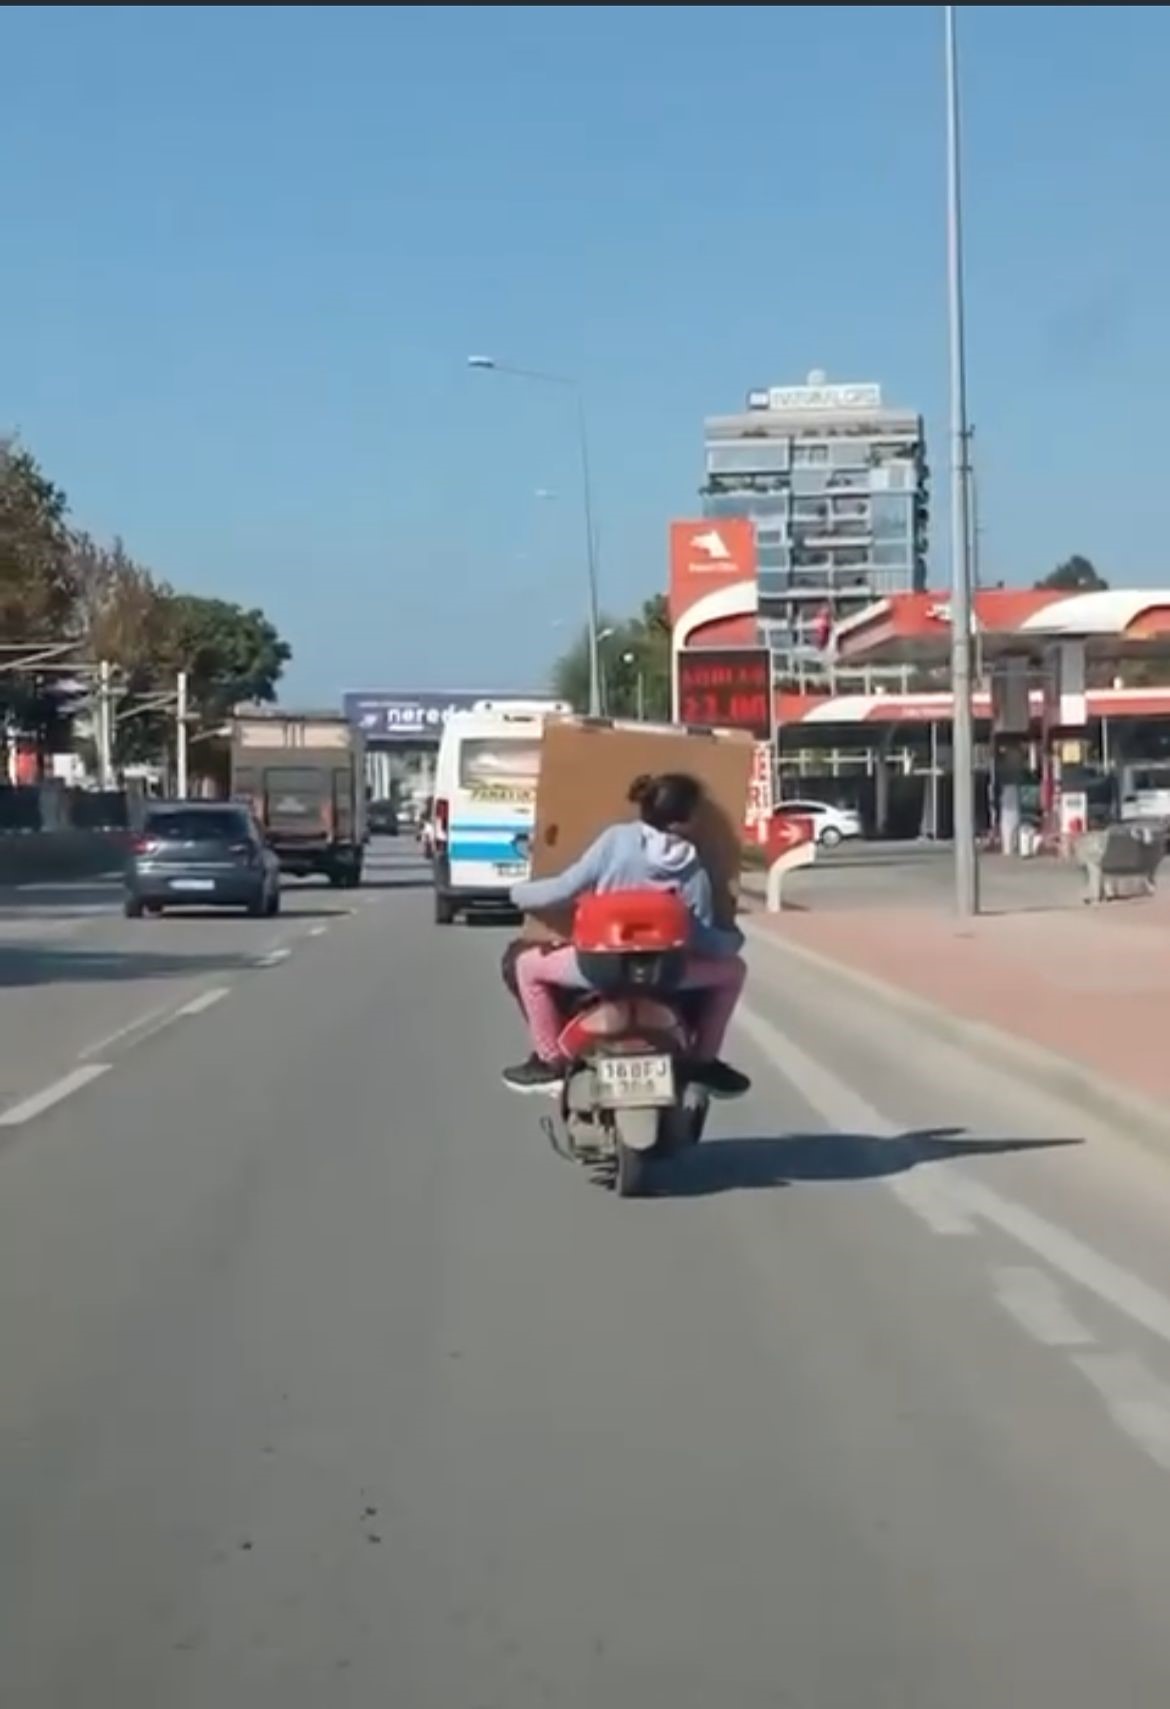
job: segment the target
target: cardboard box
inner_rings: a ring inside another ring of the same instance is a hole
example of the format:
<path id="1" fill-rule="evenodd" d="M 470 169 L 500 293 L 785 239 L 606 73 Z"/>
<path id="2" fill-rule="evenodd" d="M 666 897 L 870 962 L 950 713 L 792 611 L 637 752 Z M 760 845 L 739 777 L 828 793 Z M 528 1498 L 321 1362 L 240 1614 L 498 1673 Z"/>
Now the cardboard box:
<path id="1" fill-rule="evenodd" d="M 627 799 L 629 787 L 638 775 L 680 771 L 694 776 L 702 784 L 704 798 L 695 833 L 697 849 L 712 879 L 717 924 L 734 923 L 740 878 L 742 833 L 753 761 L 753 743 L 748 733 L 559 717 L 546 722 L 542 739 L 531 860 L 532 878 L 547 878 L 566 869 L 608 825 L 637 818 L 637 808 Z M 537 940 L 570 935 L 573 912 L 571 908 L 525 920 L 524 937 Z"/>

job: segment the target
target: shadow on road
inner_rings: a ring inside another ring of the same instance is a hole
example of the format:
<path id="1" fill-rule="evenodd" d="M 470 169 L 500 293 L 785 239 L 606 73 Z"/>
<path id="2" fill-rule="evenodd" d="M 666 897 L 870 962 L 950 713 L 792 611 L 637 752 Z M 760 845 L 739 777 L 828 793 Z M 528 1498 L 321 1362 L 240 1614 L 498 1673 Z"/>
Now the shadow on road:
<path id="1" fill-rule="evenodd" d="M 254 966 L 255 945 L 249 954 L 211 954 L 122 951 L 27 945 L 0 948 L 0 989 L 25 988 L 39 985 L 139 981 L 161 978 L 194 978 L 202 974 L 235 970 Z"/>
<path id="2" fill-rule="evenodd" d="M 730 1191 L 779 1188 L 802 1184 L 828 1184 L 869 1180 L 904 1173 L 921 1165 L 967 1157 L 980 1157 L 1081 1145 L 1084 1141 L 1075 1138 L 986 1140 L 967 1135 L 963 1128 L 914 1131 L 891 1137 L 840 1133 L 805 1134 L 707 1141 L 663 1171 L 662 1196 L 699 1197 Z"/>
<path id="3" fill-rule="evenodd" d="M 10 891 L 0 892 L 0 921 L 25 921 L 39 917 L 67 915 L 76 910 L 112 909 L 122 895 L 120 885 L 115 882 L 106 883 L 46 885 L 22 894 Z"/>
<path id="4" fill-rule="evenodd" d="M 149 916 L 134 929 L 148 931 L 154 929 L 154 921 L 161 918 L 166 924 L 205 923 L 210 921 L 266 924 L 270 927 L 283 921 L 291 923 L 321 919 L 342 919 L 348 917 L 350 910 L 344 903 L 338 902 L 334 907 L 294 907 L 289 905 L 298 892 L 284 890 L 282 898 L 283 907 L 280 915 L 273 917 L 249 916 L 243 909 L 204 907 L 184 903 L 172 904 L 168 903 L 162 916 Z"/>
<path id="5" fill-rule="evenodd" d="M 376 868 L 372 873 L 368 868 L 363 875 L 362 888 L 368 890 L 429 891 L 433 888 L 433 879 L 429 873 L 390 870 L 379 872 Z"/>

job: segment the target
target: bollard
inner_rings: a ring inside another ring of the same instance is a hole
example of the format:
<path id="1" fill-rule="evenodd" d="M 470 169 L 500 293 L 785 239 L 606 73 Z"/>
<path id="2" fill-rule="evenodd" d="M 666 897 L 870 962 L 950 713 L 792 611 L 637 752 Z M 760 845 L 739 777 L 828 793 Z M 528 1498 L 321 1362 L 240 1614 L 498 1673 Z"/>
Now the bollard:
<path id="1" fill-rule="evenodd" d="M 816 847 L 813 824 L 810 820 L 793 816 L 775 816 L 769 823 L 767 843 L 768 855 L 765 901 L 766 911 L 777 914 L 782 908 L 782 888 L 784 876 L 789 872 L 813 864 L 816 857 Z"/>

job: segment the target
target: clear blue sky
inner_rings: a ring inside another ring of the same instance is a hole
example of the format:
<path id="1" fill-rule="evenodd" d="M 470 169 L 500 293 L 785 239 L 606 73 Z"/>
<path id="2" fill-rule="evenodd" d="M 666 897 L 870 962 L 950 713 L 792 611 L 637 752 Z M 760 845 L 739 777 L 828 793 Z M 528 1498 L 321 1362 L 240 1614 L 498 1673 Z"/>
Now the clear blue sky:
<path id="1" fill-rule="evenodd" d="M 68 490 L 79 522 L 111 535 L 178 585 L 265 606 L 296 648 L 288 695 L 330 699 L 346 686 L 514 686 L 537 681 L 584 607 L 573 437 L 561 397 L 464 369 L 471 350 L 582 376 L 595 439 L 605 604 L 621 611 L 664 584 L 666 520 L 696 509 L 704 413 L 737 407 L 748 386 L 796 381 L 817 364 L 839 379 L 882 380 L 890 400 L 926 410 L 936 469 L 935 562 L 947 562 L 941 7 L 5 8 L 0 14 L 3 259 L 0 269 L 0 411 Z M 1162 7 L 962 7 L 972 416 L 978 429 L 987 573 L 1024 582 L 1079 549 L 1118 582 L 1167 581 L 1170 207 L 1170 14 Z"/>

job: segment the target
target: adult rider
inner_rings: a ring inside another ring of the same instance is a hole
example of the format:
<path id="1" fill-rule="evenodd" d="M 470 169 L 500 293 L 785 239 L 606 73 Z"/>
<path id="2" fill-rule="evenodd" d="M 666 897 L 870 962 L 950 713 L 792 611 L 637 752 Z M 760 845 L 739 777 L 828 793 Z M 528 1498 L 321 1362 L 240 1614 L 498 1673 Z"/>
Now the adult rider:
<path id="1" fill-rule="evenodd" d="M 629 800 L 637 806 L 640 818 L 608 826 L 573 865 L 551 878 L 520 883 L 511 892 L 515 906 L 526 913 L 563 907 L 585 894 L 651 888 L 677 891 L 691 914 L 691 940 L 683 987 L 707 993 L 697 1021 L 695 1058 L 689 1072 L 713 1097 L 734 1098 L 749 1090 L 750 1080 L 720 1058 L 725 1034 L 746 978 L 746 966 L 739 953 L 745 940 L 738 928 L 720 928 L 715 924 L 712 883 L 691 837 L 702 795 L 701 785 L 688 774 L 670 773 L 636 778 L 629 791 Z M 518 1092 L 549 1092 L 561 1086 L 565 1069 L 557 1051 L 564 1020 L 558 992 L 585 986 L 571 945 L 552 947 L 534 946 L 517 956 L 514 966 L 517 995 L 530 1029 L 532 1052 L 526 1061 L 504 1071 L 504 1083 Z"/>

